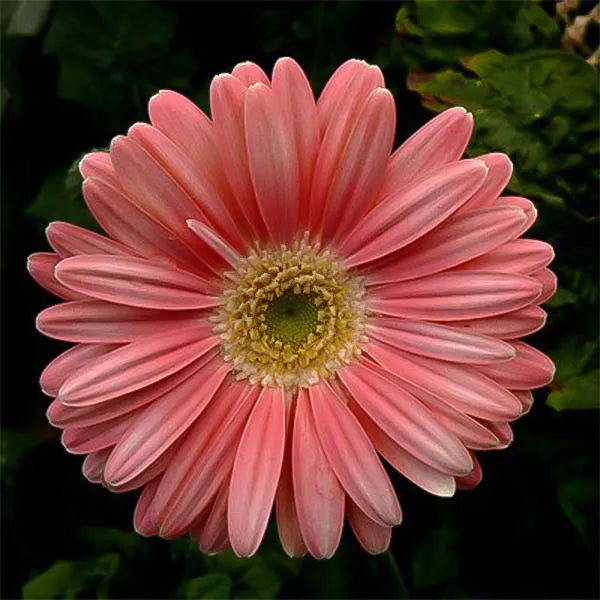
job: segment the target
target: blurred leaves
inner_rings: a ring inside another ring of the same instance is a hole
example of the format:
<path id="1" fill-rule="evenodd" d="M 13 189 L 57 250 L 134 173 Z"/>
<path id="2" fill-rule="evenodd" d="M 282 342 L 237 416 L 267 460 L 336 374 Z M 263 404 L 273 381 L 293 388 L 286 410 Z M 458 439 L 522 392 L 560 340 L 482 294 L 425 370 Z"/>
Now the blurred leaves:
<path id="1" fill-rule="evenodd" d="M 436 587 L 459 577 L 458 548 L 458 535 L 455 530 L 447 528 L 440 528 L 426 533 L 418 543 L 414 550 L 411 561 L 412 582 L 415 588 L 419 589 Z"/>
<path id="2" fill-rule="evenodd" d="M 97 598 L 108 598 L 108 587 L 119 566 L 119 555 L 110 553 L 100 556 L 94 559 L 86 559 L 70 561 L 59 560 L 50 568 L 26 583 L 23 587 L 23 600 L 43 599 L 70 599 L 84 597 L 92 597 L 90 591 Z"/>

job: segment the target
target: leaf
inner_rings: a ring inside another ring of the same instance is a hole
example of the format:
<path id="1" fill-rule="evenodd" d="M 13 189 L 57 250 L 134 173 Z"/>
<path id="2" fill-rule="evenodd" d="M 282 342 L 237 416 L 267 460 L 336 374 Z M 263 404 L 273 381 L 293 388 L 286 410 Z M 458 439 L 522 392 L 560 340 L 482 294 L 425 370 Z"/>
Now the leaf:
<path id="1" fill-rule="evenodd" d="M 177 592 L 177 598 L 196 599 L 218 599 L 230 597 L 232 583 L 230 577 L 226 574 L 221 572 L 217 572 L 190 579 L 184 582 Z"/>
<path id="2" fill-rule="evenodd" d="M 600 408 L 600 369 L 594 369 L 579 376 L 568 379 L 556 389 L 550 393 L 547 400 L 547 404 L 558 411 L 569 409 L 575 409 L 579 410 Z"/>
<path id="3" fill-rule="evenodd" d="M 459 574 L 458 555 L 458 536 L 457 531 L 443 527 L 426 533 L 417 544 L 411 559 L 411 567 L 412 581 L 415 588 L 420 589 L 433 587 L 457 578 Z"/>
<path id="4" fill-rule="evenodd" d="M 573 337 L 564 341 L 557 349 L 552 351 L 550 355 L 556 366 L 557 370 L 555 378 L 555 383 L 561 383 L 569 379 L 580 375 L 592 361 L 598 348 L 598 341 L 587 341 L 578 337 Z"/>
<path id="5" fill-rule="evenodd" d="M 86 559 L 71 561 L 61 560 L 56 562 L 50 568 L 24 584 L 23 589 L 23 600 L 43 599 L 91 597 L 90 591 L 98 598 L 108 598 L 108 588 L 111 580 L 117 572 L 119 565 L 119 554 L 111 553 L 92 559 Z"/>
<path id="6" fill-rule="evenodd" d="M 597 525 L 598 515 L 597 511 L 599 491 L 597 481 L 592 478 L 580 478 L 561 484 L 557 490 L 557 495 L 558 501 L 564 513 L 567 518 L 575 528 L 582 539 L 587 543 L 591 542 L 592 535 L 592 531 L 597 531 Z M 597 524 L 591 524 L 594 519 Z"/>

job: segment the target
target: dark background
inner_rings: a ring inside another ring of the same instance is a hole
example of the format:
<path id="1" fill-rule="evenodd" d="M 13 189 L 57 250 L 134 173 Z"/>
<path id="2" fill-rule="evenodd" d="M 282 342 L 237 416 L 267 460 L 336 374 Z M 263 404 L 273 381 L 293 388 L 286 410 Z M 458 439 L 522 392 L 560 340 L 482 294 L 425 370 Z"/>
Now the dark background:
<path id="1" fill-rule="evenodd" d="M 564 41 L 575 16 L 588 13 L 593 2 L 562 13 L 556 2 L 137 2 L 2 2 L 2 440 L 2 598 L 110 597 L 115 598 L 307 597 L 598 598 L 598 220 L 598 106 L 596 70 L 586 61 L 598 45 L 598 27 L 591 23 L 578 39 Z M 27 254 L 47 249 L 42 228 L 53 219 L 94 227 L 81 199 L 74 162 L 91 148 L 102 148 L 136 121 L 146 120 L 146 100 L 159 89 L 172 88 L 186 94 L 206 110 L 210 77 L 233 68 L 238 61 L 253 60 L 269 72 L 278 56 L 291 55 L 304 67 L 317 92 L 340 62 L 355 56 L 380 65 L 397 102 L 399 142 L 443 108 L 460 103 L 474 112 L 478 129 L 468 152 L 506 151 L 516 164 L 510 191 L 533 198 L 541 214 L 531 236 L 548 240 L 556 247 L 560 290 L 550 305 L 548 327 L 530 341 L 554 358 L 558 368 L 552 388 L 537 391 L 533 412 L 515 425 L 515 443 L 502 453 L 480 453 L 485 478 L 478 488 L 447 500 L 433 497 L 393 474 L 406 521 L 394 532 L 390 552 L 373 558 L 362 551 L 352 536 L 345 534 L 338 554 L 330 561 L 290 560 L 281 551 L 272 528 L 258 555 L 251 559 L 203 556 L 185 539 L 172 542 L 138 537 L 131 528 L 136 493 L 116 495 L 88 483 L 80 473 L 81 457 L 68 455 L 44 416 L 48 401 L 38 388 L 39 372 L 67 345 L 41 337 L 34 329 L 35 314 L 55 300 L 30 280 L 24 267 Z"/>

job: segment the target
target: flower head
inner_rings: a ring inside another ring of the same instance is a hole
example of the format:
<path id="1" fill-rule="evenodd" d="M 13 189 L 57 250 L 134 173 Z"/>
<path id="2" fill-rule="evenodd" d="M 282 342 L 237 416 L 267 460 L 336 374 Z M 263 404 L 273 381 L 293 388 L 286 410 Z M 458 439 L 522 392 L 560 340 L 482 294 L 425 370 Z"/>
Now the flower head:
<path id="1" fill-rule="evenodd" d="M 110 151 L 88 153 L 80 163 L 85 201 L 108 237 L 65 223 L 51 223 L 46 233 L 53 252 L 32 254 L 28 267 L 35 280 L 64 301 L 40 313 L 36 326 L 45 335 L 77 344 L 51 362 L 40 377 L 43 391 L 54 398 L 47 413 L 51 423 L 63 430 L 62 442 L 71 453 L 86 454 L 84 476 L 114 491 L 141 490 L 134 517 L 137 532 L 171 538 L 189 532 L 203 550 L 214 553 L 231 546 L 238 555 L 252 555 L 259 547 L 274 504 L 281 543 L 289 555 L 331 556 L 338 546 L 345 517 L 365 550 L 376 554 L 388 546 L 392 527 L 401 521 L 400 506 L 381 459 L 426 491 L 443 497 L 478 484 L 482 473 L 473 451 L 505 448 L 512 440 L 510 423 L 530 409 L 533 389 L 549 383 L 554 369 L 548 358 L 519 339 L 543 327 L 546 315 L 539 306 L 553 294 L 557 281 L 547 266 L 554 256 L 550 245 L 521 237 L 536 220 L 536 209 L 528 199 L 501 195 L 513 168 L 502 153 L 461 160 L 473 128 L 473 117 L 460 107 L 442 112 L 392 153 L 395 107 L 379 68 L 351 59 L 334 73 L 316 102 L 303 71 L 291 58 L 277 61 L 270 80 L 256 64 L 244 63 L 212 81 L 210 118 L 180 94 L 163 90 L 149 101 L 150 124 L 138 123 L 112 141 Z"/>

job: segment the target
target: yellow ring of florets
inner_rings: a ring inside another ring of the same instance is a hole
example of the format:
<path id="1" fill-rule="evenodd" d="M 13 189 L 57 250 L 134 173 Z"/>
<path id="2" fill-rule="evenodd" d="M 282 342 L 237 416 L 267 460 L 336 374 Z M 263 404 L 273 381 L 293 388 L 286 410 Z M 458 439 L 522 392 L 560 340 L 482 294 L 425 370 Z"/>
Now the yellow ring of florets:
<path id="1" fill-rule="evenodd" d="M 215 316 L 215 331 L 221 336 L 224 359 L 231 362 L 238 378 L 268 386 L 305 387 L 331 377 L 338 367 L 351 362 L 359 356 L 361 343 L 364 339 L 365 316 L 364 287 L 361 279 L 348 273 L 340 261 L 327 250 L 322 251 L 319 244 L 309 244 L 305 238 L 288 247 L 284 245 L 278 248 L 253 251 L 239 262 L 235 272 L 226 274 L 232 283 L 223 290 L 223 302 Z"/>

